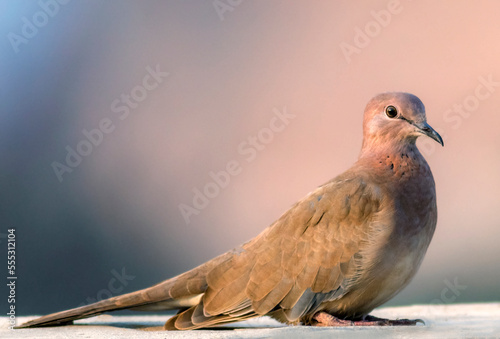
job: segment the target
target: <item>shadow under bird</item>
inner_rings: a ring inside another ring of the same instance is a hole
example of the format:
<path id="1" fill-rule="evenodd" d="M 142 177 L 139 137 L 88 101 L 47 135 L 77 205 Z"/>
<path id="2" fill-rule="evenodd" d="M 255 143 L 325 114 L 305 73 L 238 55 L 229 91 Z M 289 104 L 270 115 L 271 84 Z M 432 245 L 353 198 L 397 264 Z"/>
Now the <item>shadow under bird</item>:
<path id="1" fill-rule="evenodd" d="M 75 320 L 111 311 L 125 309 L 153 311 L 179 309 L 178 313 L 167 321 L 164 328 L 168 330 L 186 330 L 203 328 L 266 315 L 285 323 L 325 326 L 415 325 L 419 320 L 389 320 L 370 316 L 369 312 L 391 299 L 409 283 L 419 268 L 435 230 L 437 219 L 435 184 L 430 168 L 416 146 L 417 137 L 424 135 L 444 145 L 441 136 L 427 123 L 424 105 L 415 95 L 395 92 L 379 94 L 369 101 L 364 112 L 362 149 L 358 160 L 350 169 L 319 187 L 297 203 L 254 239 L 187 272 L 145 289 L 104 300 L 88 305 L 44 316 L 23 324 L 18 328 L 65 325 Z"/>

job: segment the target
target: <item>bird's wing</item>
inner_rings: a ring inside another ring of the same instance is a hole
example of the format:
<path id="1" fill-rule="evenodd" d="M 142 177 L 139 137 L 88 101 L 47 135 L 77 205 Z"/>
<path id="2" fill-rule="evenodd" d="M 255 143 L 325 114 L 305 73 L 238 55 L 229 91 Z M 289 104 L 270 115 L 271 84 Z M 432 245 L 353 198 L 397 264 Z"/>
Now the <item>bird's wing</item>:
<path id="1" fill-rule="evenodd" d="M 381 199 L 380 192 L 375 186 L 366 184 L 361 178 L 341 176 L 331 181 L 311 193 L 285 213 L 272 225 L 257 237 L 233 251 L 232 255 L 209 271 L 206 278 L 208 287 L 200 303 L 170 319 L 165 326 L 168 329 L 191 329 L 216 325 L 221 323 L 237 321 L 274 312 L 282 312 L 287 321 L 294 322 L 312 311 L 323 302 L 336 299 L 347 293 L 360 274 L 360 262 L 363 250 L 369 243 L 371 222 L 379 210 Z"/>

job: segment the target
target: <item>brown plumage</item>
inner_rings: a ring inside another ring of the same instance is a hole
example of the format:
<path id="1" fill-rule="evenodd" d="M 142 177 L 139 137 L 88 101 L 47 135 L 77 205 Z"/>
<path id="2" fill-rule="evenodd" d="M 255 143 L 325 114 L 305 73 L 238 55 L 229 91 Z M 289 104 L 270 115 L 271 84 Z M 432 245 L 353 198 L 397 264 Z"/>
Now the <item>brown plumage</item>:
<path id="1" fill-rule="evenodd" d="M 384 93 L 373 98 L 366 107 L 363 124 L 364 138 L 359 160 L 347 171 L 321 186 L 294 205 L 275 222 L 254 239 L 190 271 L 146 289 L 101 301 L 93 304 L 45 316 L 26 323 L 19 327 L 49 326 L 67 324 L 73 320 L 119 309 L 153 310 L 180 309 L 179 313 L 166 322 L 165 330 L 186 330 L 212 326 L 267 315 L 285 323 L 321 325 L 404 325 L 416 323 L 408 320 L 390 321 L 367 316 L 370 311 L 389 300 L 410 282 L 421 263 L 435 229 L 437 218 L 435 187 L 430 168 L 414 143 L 419 135 L 427 135 L 443 145 L 441 137 L 426 122 L 424 106 L 416 96 L 405 93 Z"/>

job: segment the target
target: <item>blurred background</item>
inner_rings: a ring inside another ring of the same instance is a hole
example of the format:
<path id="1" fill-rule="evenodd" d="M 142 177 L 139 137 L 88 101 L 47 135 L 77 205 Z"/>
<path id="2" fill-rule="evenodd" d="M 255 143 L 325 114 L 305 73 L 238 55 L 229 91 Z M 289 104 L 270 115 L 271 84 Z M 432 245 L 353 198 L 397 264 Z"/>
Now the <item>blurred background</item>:
<path id="1" fill-rule="evenodd" d="M 289 0 L 121 1 L 0 1 L 0 165 L 1 257 L 6 258 L 7 229 L 16 228 L 17 315 L 45 314 L 146 287 L 185 271 L 256 236 L 301 197 L 351 166 L 358 156 L 362 139 L 362 113 L 369 98 L 383 91 L 408 91 L 420 97 L 426 106 L 428 122 L 442 134 L 446 148 L 422 139 L 418 144 L 432 168 L 437 186 L 439 215 L 437 231 L 416 279 L 388 305 L 500 301 L 499 282 L 500 192 L 500 54 L 499 1 L 293 1 Z M 2 313 L 8 310 L 6 284 L 1 284 Z"/>

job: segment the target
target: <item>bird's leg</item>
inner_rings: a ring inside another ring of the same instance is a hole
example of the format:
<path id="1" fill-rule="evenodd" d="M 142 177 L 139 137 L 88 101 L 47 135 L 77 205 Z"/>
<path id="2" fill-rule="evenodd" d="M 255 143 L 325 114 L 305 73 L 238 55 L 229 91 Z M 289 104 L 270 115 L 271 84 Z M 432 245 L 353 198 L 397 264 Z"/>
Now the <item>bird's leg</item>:
<path id="1" fill-rule="evenodd" d="M 412 320 L 406 319 L 400 319 L 394 320 L 379 318 L 373 316 L 367 315 L 361 320 L 355 321 L 339 319 L 332 315 L 325 312 L 318 312 L 312 317 L 313 321 L 311 325 L 315 326 L 326 327 L 353 326 L 413 326 L 420 322 L 424 324 L 423 320 L 419 319 Z"/>
<path id="2" fill-rule="evenodd" d="M 350 326 L 354 326 L 353 321 L 340 319 L 328 313 L 324 312 L 318 312 L 313 316 L 311 324 L 312 326 L 327 327 Z"/>
<path id="3" fill-rule="evenodd" d="M 363 320 L 354 322 L 356 327 L 357 326 L 363 326 L 363 322 L 369 323 L 368 327 L 369 326 L 373 323 L 375 324 L 373 325 L 386 326 L 414 326 L 418 323 L 425 325 L 425 322 L 421 319 L 396 319 L 394 320 L 375 317 L 375 316 L 368 315 L 363 318 Z"/>

